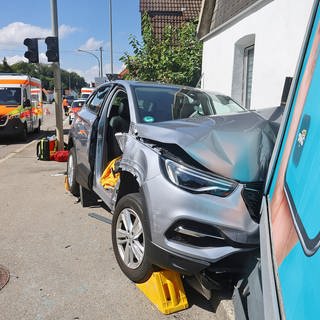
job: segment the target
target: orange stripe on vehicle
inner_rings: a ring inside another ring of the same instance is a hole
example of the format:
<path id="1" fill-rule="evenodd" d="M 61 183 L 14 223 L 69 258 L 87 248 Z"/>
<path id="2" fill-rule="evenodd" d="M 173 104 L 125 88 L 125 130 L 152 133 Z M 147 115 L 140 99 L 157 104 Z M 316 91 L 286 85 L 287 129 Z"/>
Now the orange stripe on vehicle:
<path id="1" fill-rule="evenodd" d="M 7 79 L 0 79 L 0 84 L 15 84 L 30 85 L 35 86 L 40 88 L 41 87 L 40 83 L 35 82 L 27 80 L 9 79 L 5 80 Z"/>
<path id="2" fill-rule="evenodd" d="M 0 115 L 6 115 L 11 112 L 18 107 L 15 106 L 13 107 L 8 107 L 5 105 L 0 105 Z"/>

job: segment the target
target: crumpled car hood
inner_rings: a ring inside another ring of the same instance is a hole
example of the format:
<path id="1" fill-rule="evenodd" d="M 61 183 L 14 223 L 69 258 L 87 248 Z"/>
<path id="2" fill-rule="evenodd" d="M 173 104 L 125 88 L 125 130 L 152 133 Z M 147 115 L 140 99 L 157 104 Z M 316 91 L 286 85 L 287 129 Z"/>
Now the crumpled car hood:
<path id="1" fill-rule="evenodd" d="M 178 145 L 190 156 L 199 163 L 214 173 L 229 178 L 242 182 L 249 182 L 264 181 L 279 127 L 279 117 L 269 117 L 271 120 L 264 118 L 255 112 L 245 112 L 231 115 L 193 118 L 149 124 L 137 124 L 136 129 L 139 137 L 163 143 Z M 279 115 L 281 119 L 282 111 Z"/>

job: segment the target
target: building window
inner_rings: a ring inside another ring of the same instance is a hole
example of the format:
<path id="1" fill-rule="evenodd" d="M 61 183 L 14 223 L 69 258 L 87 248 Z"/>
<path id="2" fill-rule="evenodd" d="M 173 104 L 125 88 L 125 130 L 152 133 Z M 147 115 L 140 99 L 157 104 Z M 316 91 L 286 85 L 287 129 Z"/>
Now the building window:
<path id="1" fill-rule="evenodd" d="M 245 107 L 249 109 L 250 109 L 251 103 L 252 78 L 253 72 L 254 49 L 254 45 L 244 48 L 244 59 L 243 66 L 244 64 L 243 73 L 243 94 L 242 101 Z"/>
<path id="2" fill-rule="evenodd" d="M 250 34 L 241 38 L 235 43 L 234 58 L 233 72 L 232 83 L 231 95 L 235 100 L 240 102 L 246 108 L 250 109 L 251 105 L 251 98 L 253 79 L 254 48 L 255 42 L 255 34 Z"/>

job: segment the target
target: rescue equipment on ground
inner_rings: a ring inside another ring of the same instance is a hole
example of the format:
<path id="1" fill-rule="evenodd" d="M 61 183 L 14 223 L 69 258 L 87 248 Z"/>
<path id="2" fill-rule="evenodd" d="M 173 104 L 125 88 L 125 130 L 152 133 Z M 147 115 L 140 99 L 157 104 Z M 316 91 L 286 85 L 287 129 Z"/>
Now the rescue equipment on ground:
<path id="1" fill-rule="evenodd" d="M 142 283 L 136 285 L 146 296 L 162 313 L 166 314 L 170 314 L 188 308 L 188 303 L 181 278 L 179 273 L 169 270 L 161 270 L 163 271 L 154 272 L 151 276 L 146 282 Z"/>
<path id="2" fill-rule="evenodd" d="M 38 160 L 42 160 L 47 161 L 51 160 L 59 162 L 67 162 L 69 150 L 68 152 L 67 148 L 68 150 L 68 146 L 65 142 L 64 145 L 64 150 L 58 151 L 57 152 L 58 143 L 55 135 L 52 136 L 43 138 L 37 143 L 36 151 L 37 157 Z"/>
<path id="3" fill-rule="evenodd" d="M 37 158 L 38 160 L 49 161 L 50 159 L 50 153 L 49 140 L 46 138 L 42 138 L 37 144 L 36 150 Z"/>
<path id="4" fill-rule="evenodd" d="M 56 136 L 50 136 L 52 137 L 48 137 L 49 143 L 50 156 L 50 160 L 53 160 L 53 157 L 57 149 L 57 141 Z"/>
<path id="5" fill-rule="evenodd" d="M 100 181 L 101 185 L 106 189 L 110 188 L 115 186 L 120 176 L 120 174 L 121 173 L 117 172 L 117 167 L 121 159 L 121 156 L 118 157 L 109 162 L 106 168 L 101 176 Z"/>
<path id="6" fill-rule="evenodd" d="M 56 151 L 53 155 L 53 160 L 59 162 L 67 162 L 68 158 L 68 155 L 69 151 L 67 150 L 63 150 L 59 151 Z"/>

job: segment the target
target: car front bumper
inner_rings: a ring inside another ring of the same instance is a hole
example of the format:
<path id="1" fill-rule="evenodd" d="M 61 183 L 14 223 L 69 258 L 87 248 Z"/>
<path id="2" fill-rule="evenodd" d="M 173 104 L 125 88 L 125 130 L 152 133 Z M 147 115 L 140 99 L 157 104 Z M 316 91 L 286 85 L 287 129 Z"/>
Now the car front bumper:
<path id="1" fill-rule="evenodd" d="M 258 225 L 251 217 L 242 196 L 244 186 L 240 184 L 233 193 L 226 197 L 219 197 L 206 194 L 194 194 L 179 188 L 168 181 L 164 176 L 160 174 L 142 184 L 142 190 L 145 200 L 146 214 L 150 229 L 150 244 L 152 251 L 151 259 L 154 264 L 167 268 L 171 268 L 184 273 L 194 273 L 207 268 L 211 265 L 231 255 L 256 249 L 259 243 L 258 232 Z"/>
<path id="2" fill-rule="evenodd" d="M 3 136 L 13 136 L 18 135 L 22 133 L 24 129 L 24 125 L 21 121 L 21 120 L 17 118 L 14 118 L 7 121 L 6 121 L 5 125 L 0 125 L 0 137 Z"/>

